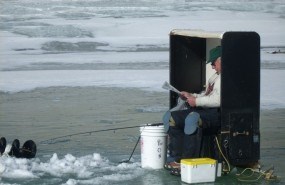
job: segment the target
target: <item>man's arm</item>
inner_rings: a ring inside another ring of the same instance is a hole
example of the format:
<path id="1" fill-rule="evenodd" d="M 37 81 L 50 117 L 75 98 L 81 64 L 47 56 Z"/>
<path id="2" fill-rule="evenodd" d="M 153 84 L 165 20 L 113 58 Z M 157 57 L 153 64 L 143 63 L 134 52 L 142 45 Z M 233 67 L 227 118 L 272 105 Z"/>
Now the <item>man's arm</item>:
<path id="1" fill-rule="evenodd" d="M 186 101 L 188 102 L 190 106 L 195 107 L 193 106 L 206 107 L 220 107 L 220 77 L 216 79 L 212 92 L 207 95 L 203 95 L 195 97 L 193 96 L 189 96 Z"/>

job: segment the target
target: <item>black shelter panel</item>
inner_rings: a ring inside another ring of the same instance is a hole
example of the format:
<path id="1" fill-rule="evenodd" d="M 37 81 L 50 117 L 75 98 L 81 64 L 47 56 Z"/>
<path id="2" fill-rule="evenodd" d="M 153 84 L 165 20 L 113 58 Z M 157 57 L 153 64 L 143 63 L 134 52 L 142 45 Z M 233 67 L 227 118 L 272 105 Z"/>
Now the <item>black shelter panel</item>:
<path id="1" fill-rule="evenodd" d="M 206 39 L 202 38 L 193 37 L 176 35 L 170 35 L 170 83 L 180 91 L 195 92 L 199 92 L 204 89 L 205 79 L 205 73 L 206 43 Z M 174 107 L 177 103 L 177 99 L 178 95 L 174 92 L 170 92 L 170 108 Z"/>
<path id="2" fill-rule="evenodd" d="M 254 32 L 227 32 L 223 35 L 222 44 L 222 64 L 221 87 L 221 118 L 222 144 L 227 152 L 231 164 L 236 165 L 246 165 L 258 161 L 260 157 L 260 135 L 259 126 L 260 104 L 260 38 L 258 34 Z"/>

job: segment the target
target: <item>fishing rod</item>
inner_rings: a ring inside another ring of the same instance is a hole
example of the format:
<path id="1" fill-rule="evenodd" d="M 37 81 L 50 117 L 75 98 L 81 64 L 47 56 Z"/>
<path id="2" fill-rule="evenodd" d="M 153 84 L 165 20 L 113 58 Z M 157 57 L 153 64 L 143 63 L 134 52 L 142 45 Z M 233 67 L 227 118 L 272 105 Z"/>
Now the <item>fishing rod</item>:
<path id="1" fill-rule="evenodd" d="M 46 140 L 39 142 L 42 144 L 52 144 L 53 141 L 64 138 L 80 135 L 96 133 L 96 132 L 100 132 L 113 131 L 126 129 L 142 127 L 147 126 L 159 126 L 164 124 L 162 123 L 150 123 L 152 124 L 137 125 L 135 126 L 121 127 L 106 129 L 97 130 L 91 131 L 82 132 L 71 134 L 66 135 L 62 136 L 56 137 Z"/>

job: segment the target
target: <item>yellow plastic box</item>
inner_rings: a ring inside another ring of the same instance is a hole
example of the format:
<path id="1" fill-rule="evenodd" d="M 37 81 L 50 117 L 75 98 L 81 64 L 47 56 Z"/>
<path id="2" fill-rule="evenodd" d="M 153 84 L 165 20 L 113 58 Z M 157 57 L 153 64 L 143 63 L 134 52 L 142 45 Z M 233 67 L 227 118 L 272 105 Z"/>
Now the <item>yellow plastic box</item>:
<path id="1" fill-rule="evenodd" d="M 182 159 L 181 162 L 181 179 L 183 182 L 190 183 L 195 183 L 210 182 L 214 182 L 216 177 L 216 160 L 208 158 L 197 158 L 193 159 Z"/>

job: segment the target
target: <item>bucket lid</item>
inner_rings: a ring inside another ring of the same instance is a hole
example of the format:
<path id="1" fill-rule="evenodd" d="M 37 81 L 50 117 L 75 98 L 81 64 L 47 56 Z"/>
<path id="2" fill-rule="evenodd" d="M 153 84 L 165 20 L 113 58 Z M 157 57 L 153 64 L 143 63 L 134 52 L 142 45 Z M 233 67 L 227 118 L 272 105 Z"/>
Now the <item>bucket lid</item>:
<path id="1" fill-rule="evenodd" d="M 164 128 L 164 126 L 162 125 L 158 125 L 160 126 L 144 126 L 140 127 L 140 131 L 141 133 L 144 132 L 149 132 L 162 133 L 166 134 Z"/>

